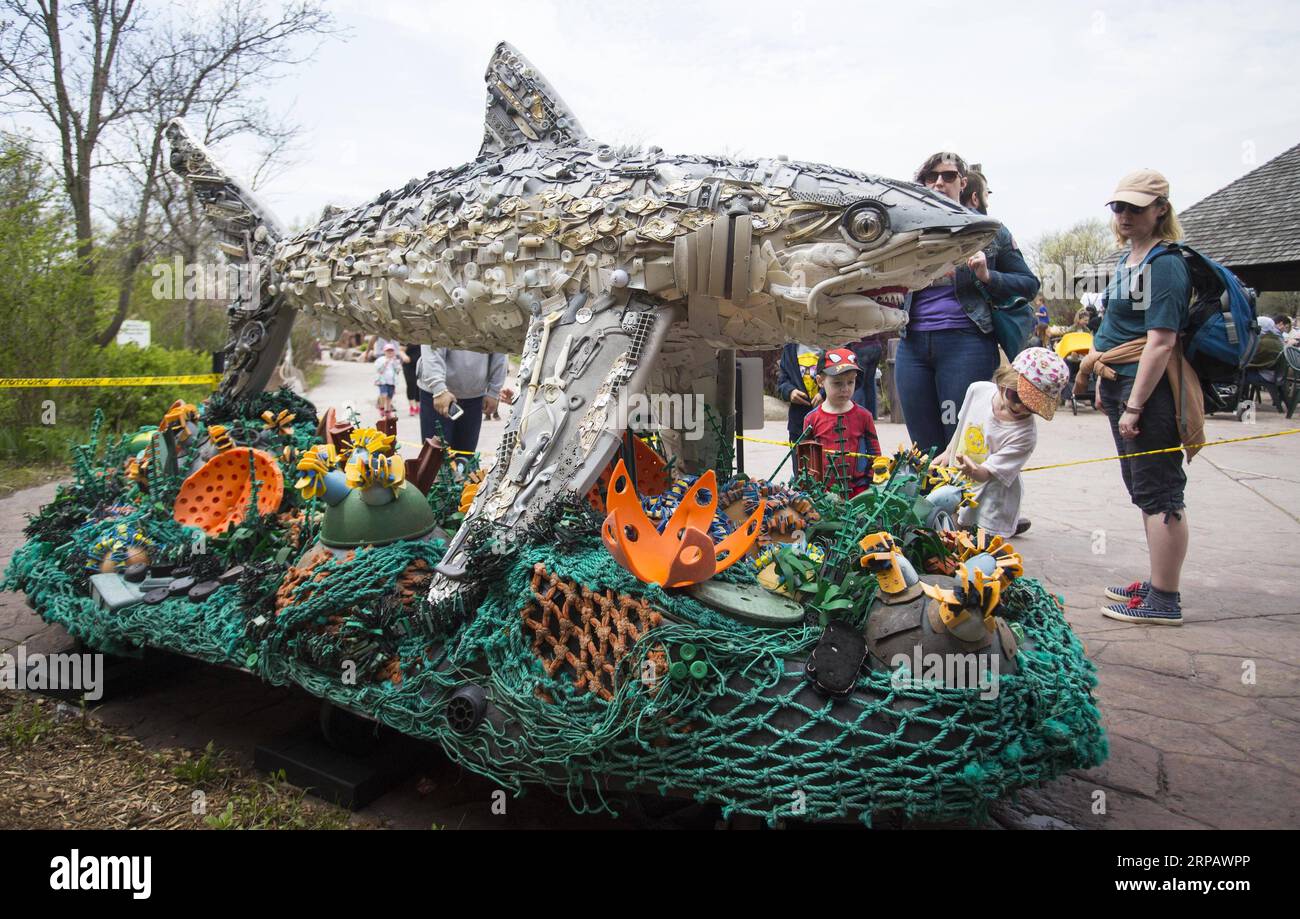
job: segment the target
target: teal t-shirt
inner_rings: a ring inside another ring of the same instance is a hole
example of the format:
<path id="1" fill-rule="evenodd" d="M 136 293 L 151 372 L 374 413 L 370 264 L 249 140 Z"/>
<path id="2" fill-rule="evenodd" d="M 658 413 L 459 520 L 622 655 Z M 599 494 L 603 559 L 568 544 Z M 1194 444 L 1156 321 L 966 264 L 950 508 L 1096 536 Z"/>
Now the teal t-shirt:
<path id="1" fill-rule="evenodd" d="M 1105 292 L 1104 299 L 1106 309 L 1094 341 L 1095 349 L 1102 352 L 1142 337 L 1151 329 L 1169 329 L 1181 332 L 1187 322 L 1191 295 L 1190 275 L 1182 257 L 1171 255 L 1156 259 L 1156 255 L 1165 249 L 1164 244 L 1157 244 L 1138 267 L 1126 266 L 1129 250 L 1122 252 L 1116 272 Z M 1137 362 L 1114 366 L 1115 372 L 1131 377 L 1136 375 Z"/>

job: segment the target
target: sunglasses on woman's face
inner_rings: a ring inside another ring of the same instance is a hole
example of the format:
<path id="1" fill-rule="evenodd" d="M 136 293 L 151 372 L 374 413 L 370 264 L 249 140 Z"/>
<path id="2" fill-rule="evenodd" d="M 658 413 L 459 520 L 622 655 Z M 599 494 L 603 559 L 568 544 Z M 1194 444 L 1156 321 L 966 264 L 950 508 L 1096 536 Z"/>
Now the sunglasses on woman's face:
<path id="1" fill-rule="evenodd" d="M 940 171 L 932 170 L 925 173 L 922 178 L 923 184 L 928 186 L 937 183 L 941 178 L 944 183 L 955 183 L 961 175 L 957 170 L 944 170 Z"/>
<path id="2" fill-rule="evenodd" d="M 1113 213 L 1118 214 L 1131 213 L 1136 215 L 1145 212 L 1150 205 L 1140 207 L 1127 202 L 1120 201 L 1110 202 L 1109 206 Z"/>
<path id="3" fill-rule="evenodd" d="M 1004 388 L 1003 393 L 1009 409 L 1014 413 L 1021 414 L 1030 412 L 1027 406 L 1025 406 L 1015 389 L 1009 388 Z"/>

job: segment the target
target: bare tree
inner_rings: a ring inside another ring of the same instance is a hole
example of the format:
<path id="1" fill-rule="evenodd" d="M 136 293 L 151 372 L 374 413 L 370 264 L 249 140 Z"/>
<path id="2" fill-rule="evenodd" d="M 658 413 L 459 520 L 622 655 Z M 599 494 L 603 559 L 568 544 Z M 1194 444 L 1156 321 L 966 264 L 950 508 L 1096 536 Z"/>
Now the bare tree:
<path id="1" fill-rule="evenodd" d="M 1078 306 L 1078 295 L 1081 291 L 1076 285 L 1076 280 L 1085 278 L 1088 288 L 1096 287 L 1099 268 L 1117 247 L 1113 238 L 1105 223 L 1096 219 L 1086 219 L 1067 229 L 1045 233 L 1030 249 L 1030 258 L 1042 283 L 1041 291 L 1053 315 L 1060 320 L 1067 320 Z"/>
<path id="2" fill-rule="evenodd" d="M 294 129 L 272 122 L 257 96 L 258 88 L 278 77 L 284 67 L 308 60 L 322 37 L 336 32 L 332 16 L 314 0 L 295 0 L 270 13 L 249 0 L 232 0 L 202 20 L 178 4 L 145 11 L 137 0 L 78 0 L 62 10 L 57 0 L 0 0 L 0 95 L 13 110 L 28 113 L 53 132 L 54 160 L 72 207 L 83 270 L 98 278 L 105 274 L 95 243 L 95 217 L 106 215 L 115 228 L 117 303 L 96 341 L 100 346 L 112 341 L 129 310 L 136 273 L 148 254 L 150 229 L 166 173 L 164 130 L 171 117 L 201 119 L 209 137 L 220 139 L 250 133 L 268 140 L 273 155 L 263 161 L 269 169 L 284 151 Z M 104 205 L 93 194 L 93 178 L 107 169 L 114 174 Z"/>

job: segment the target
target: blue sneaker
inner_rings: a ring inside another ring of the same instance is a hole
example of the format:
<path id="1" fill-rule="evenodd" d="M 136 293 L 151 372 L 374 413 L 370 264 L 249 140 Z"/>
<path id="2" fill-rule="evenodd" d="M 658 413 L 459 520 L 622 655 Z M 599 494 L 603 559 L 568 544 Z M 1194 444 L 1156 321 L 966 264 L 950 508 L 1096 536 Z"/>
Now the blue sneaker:
<path id="1" fill-rule="evenodd" d="M 1146 594 L 1132 597 L 1126 604 L 1117 604 L 1100 607 L 1104 616 L 1115 620 L 1152 625 L 1163 625 L 1182 626 L 1183 620 L 1181 609 L 1169 610 L 1154 610 L 1146 604 Z"/>
<path id="2" fill-rule="evenodd" d="M 1136 581 L 1125 587 L 1105 587 L 1105 595 L 1110 599 L 1125 604 L 1135 596 L 1144 597 L 1150 588 L 1150 583 L 1146 581 Z"/>

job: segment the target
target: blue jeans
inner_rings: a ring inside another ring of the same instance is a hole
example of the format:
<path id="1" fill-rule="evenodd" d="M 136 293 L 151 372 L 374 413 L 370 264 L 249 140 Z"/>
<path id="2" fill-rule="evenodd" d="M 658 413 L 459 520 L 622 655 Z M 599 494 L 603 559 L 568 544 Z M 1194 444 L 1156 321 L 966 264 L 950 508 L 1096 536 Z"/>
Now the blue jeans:
<path id="1" fill-rule="evenodd" d="M 853 398 L 855 402 L 870 411 L 874 419 L 878 416 L 877 393 L 875 374 L 883 353 L 883 346 L 876 342 L 852 344 L 860 370 L 856 389 Z"/>
<path id="2" fill-rule="evenodd" d="M 973 382 L 990 380 L 999 363 L 997 345 L 993 336 L 983 334 L 973 325 L 968 329 L 947 329 L 932 331 L 910 331 L 900 342 L 896 355 L 895 384 L 904 413 L 909 436 L 923 450 L 944 449 L 953 435 L 966 391 Z"/>
<path id="3" fill-rule="evenodd" d="M 458 420 L 453 420 L 439 414 L 434 410 L 432 394 L 420 389 L 420 412 L 421 440 L 440 435 L 445 446 L 455 450 L 470 452 L 476 451 L 482 423 L 484 396 L 456 401 L 464 412 Z"/>

